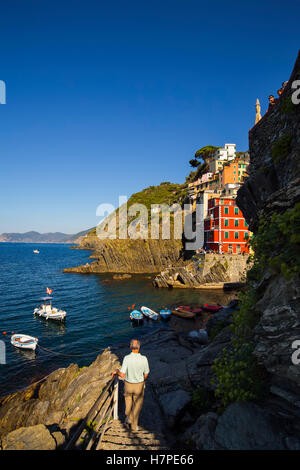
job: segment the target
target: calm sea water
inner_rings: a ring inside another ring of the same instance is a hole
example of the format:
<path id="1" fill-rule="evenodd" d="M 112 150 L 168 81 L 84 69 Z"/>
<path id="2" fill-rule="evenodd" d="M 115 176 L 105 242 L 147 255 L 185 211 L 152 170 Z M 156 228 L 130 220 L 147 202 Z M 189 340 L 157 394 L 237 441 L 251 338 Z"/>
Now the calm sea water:
<path id="1" fill-rule="evenodd" d="M 50 244 L 12 244 L 0 243 L 0 339 L 6 343 L 6 364 L 0 364 L 0 397 L 24 387 L 59 367 L 65 367 L 74 362 L 81 366 L 90 364 L 99 353 L 99 349 L 128 341 L 134 336 L 139 338 L 159 328 L 193 328 L 193 322 L 185 320 L 172 319 L 170 323 L 145 321 L 142 326 L 135 327 L 130 323 L 128 307 L 135 303 L 137 307 L 145 305 L 157 310 L 166 305 L 213 302 L 226 303 L 230 297 L 218 292 L 202 292 L 190 289 L 155 289 L 146 275 L 135 276 L 128 280 L 119 281 L 113 280 L 111 275 L 85 275 L 61 272 L 65 268 L 86 263 L 90 255 L 90 251 L 74 250 L 70 249 L 70 245 Z M 46 287 L 53 289 L 53 305 L 68 311 L 65 323 L 52 321 L 33 316 L 33 310 L 40 302 L 41 297 L 46 296 Z M 13 347 L 10 343 L 10 337 L 13 332 L 28 334 L 38 338 L 41 348 L 36 351 L 22 351 Z M 40 249 L 40 254 L 32 253 L 35 248 Z M 2 335 L 5 330 L 8 335 Z"/>

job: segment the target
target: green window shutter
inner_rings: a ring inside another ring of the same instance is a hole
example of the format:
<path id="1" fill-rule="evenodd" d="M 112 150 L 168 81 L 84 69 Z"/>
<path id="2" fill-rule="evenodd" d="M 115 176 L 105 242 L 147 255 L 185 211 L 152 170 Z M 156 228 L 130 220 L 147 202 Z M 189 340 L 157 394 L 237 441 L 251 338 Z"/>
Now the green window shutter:
<path id="1" fill-rule="evenodd" d="M 227 219 L 225 219 L 224 224 L 224 226 L 229 226 L 229 220 Z"/>
<path id="2" fill-rule="evenodd" d="M 235 232 L 234 237 L 235 239 L 239 239 L 239 232 Z"/>
<path id="3" fill-rule="evenodd" d="M 229 232 L 225 232 L 225 239 L 229 239 Z"/>
<path id="4" fill-rule="evenodd" d="M 235 227 L 238 227 L 239 225 L 239 220 L 236 219 L 235 222 Z"/>
<path id="5" fill-rule="evenodd" d="M 239 214 L 239 210 L 236 206 L 234 210 L 235 215 L 238 215 Z"/>

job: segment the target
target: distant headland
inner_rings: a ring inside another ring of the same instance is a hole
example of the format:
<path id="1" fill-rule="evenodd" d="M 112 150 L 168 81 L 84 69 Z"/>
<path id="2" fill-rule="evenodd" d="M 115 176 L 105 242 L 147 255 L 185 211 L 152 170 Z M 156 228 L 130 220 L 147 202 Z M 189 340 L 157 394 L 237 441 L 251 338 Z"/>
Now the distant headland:
<path id="1" fill-rule="evenodd" d="M 0 236 L 0 243 L 79 243 L 84 235 L 86 235 L 91 229 L 73 234 L 67 234 L 59 232 L 40 233 L 36 231 L 31 231 L 24 233 L 2 233 Z"/>

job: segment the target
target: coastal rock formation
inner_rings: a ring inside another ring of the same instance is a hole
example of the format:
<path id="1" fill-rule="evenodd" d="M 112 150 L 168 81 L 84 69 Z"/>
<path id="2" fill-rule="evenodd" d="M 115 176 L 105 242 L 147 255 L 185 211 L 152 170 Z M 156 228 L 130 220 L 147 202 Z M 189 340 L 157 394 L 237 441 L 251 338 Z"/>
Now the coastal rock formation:
<path id="1" fill-rule="evenodd" d="M 183 266 L 173 266 L 166 269 L 156 276 L 153 283 L 156 287 L 198 288 L 223 288 L 224 284 L 229 283 L 241 283 L 246 278 L 246 272 L 249 266 L 247 263 L 248 256 L 242 255 L 234 255 L 226 254 L 222 255 L 214 253 L 212 254 L 199 255 L 192 261 Z"/>
<path id="2" fill-rule="evenodd" d="M 54 435 L 50 433 L 46 426 L 42 424 L 38 424 L 38 425 L 19 428 L 11 432 L 3 439 L 2 444 L 2 450 L 54 450 L 58 447 L 57 442 Z M 63 437 L 62 433 L 56 433 L 56 435 L 60 435 Z"/>
<path id="3" fill-rule="evenodd" d="M 99 240 L 95 234 L 91 234 L 84 238 L 78 248 L 85 249 L 94 251 L 91 257 L 96 261 L 77 267 L 64 269 L 64 272 L 91 273 L 156 273 L 169 266 L 175 264 L 184 265 L 184 260 L 181 258 L 182 244 L 181 240 L 155 240 L 129 239 Z"/>
<path id="4" fill-rule="evenodd" d="M 28 428 L 32 427 L 34 434 L 40 430 L 36 425 L 44 425 L 48 429 L 40 428 L 47 437 L 46 441 L 51 448 L 55 442 L 62 444 L 69 432 L 80 420 L 86 416 L 105 384 L 109 381 L 112 371 L 119 367 L 118 358 L 107 349 L 88 367 L 80 369 L 77 364 L 72 364 L 67 367 L 55 370 L 44 382 L 34 385 L 23 391 L 18 392 L 3 399 L 0 408 L 0 439 L 4 448 L 11 448 L 15 446 L 30 448 L 31 444 L 36 449 L 39 444 L 29 440 Z M 13 440 L 21 442 L 13 444 Z"/>
<path id="5" fill-rule="evenodd" d="M 257 232 L 260 220 L 271 220 L 272 214 L 288 214 L 300 202 L 300 168 L 299 164 L 300 148 L 300 104 L 292 103 L 292 83 L 300 78 L 300 52 L 292 74 L 278 102 L 271 111 L 267 113 L 249 133 L 249 139 L 251 160 L 249 177 L 238 193 L 237 202 L 252 231 Z M 270 374 L 271 386 L 270 390 L 271 394 L 270 401 L 274 407 L 280 407 L 280 412 L 288 419 L 296 434 L 299 430 L 300 403 L 298 399 L 300 391 L 300 368 L 292 362 L 293 342 L 300 339 L 300 303 L 299 274 L 287 275 L 281 270 L 274 270 L 268 261 L 264 268 L 264 273 L 257 285 L 258 300 L 254 307 L 260 319 L 255 329 L 255 356 Z M 299 233 L 299 228 L 294 226 L 295 235 L 284 246 L 279 248 L 280 239 L 274 241 L 275 233 L 270 239 L 270 247 L 275 246 L 275 250 L 265 255 L 275 258 L 290 247 L 289 245 Z M 295 251 L 291 253 L 288 267 L 295 262 L 299 248 L 295 246 Z"/>

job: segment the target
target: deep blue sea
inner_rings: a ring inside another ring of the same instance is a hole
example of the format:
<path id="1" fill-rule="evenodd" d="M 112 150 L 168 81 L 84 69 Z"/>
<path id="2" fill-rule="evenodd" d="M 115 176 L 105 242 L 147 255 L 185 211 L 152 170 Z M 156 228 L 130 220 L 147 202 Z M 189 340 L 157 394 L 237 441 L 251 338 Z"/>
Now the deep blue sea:
<path id="1" fill-rule="evenodd" d="M 127 342 L 134 336 L 139 338 L 159 328 L 193 329 L 193 321 L 174 318 L 168 323 L 162 322 L 145 321 L 142 326 L 135 327 L 130 323 L 128 307 L 135 303 L 137 308 L 144 305 L 158 311 L 164 305 L 213 303 L 217 302 L 223 304 L 231 297 L 215 291 L 210 292 L 188 289 L 158 289 L 153 287 L 148 275 L 135 276 L 128 280 L 118 281 L 112 279 L 112 275 L 62 273 L 63 268 L 84 264 L 89 261 L 90 251 L 70 249 L 70 245 L 58 244 L 18 244 L 0 243 L 0 338 L 6 344 L 6 364 L 0 364 L 0 397 L 24 387 L 60 367 L 65 367 L 72 363 L 77 363 L 81 366 L 90 364 L 99 353 L 101 348 Z M 67 317 L 64 323 L 44 319 L 33 315 L 33 310 L 40 302 L 41 297 L 46 296 L 46 286 L 53 290 L 53 305 L 67 311 Z M 10 337 L 12 333 L 28 334 L 38 338 L 41 349 L 37 348 L 36 352 L 17 349 L 10 344 Z M 40 249 L 40 254 L 34 254 L 33 249 Z"/>

